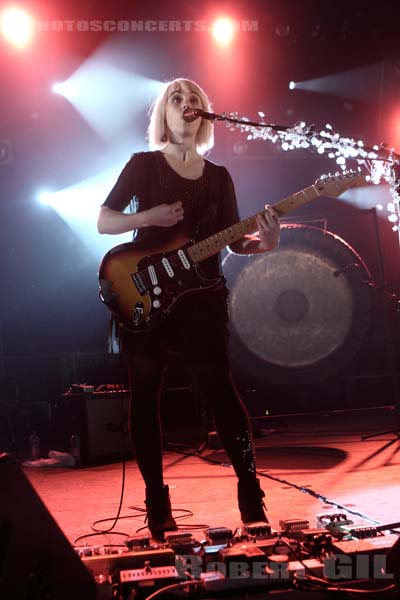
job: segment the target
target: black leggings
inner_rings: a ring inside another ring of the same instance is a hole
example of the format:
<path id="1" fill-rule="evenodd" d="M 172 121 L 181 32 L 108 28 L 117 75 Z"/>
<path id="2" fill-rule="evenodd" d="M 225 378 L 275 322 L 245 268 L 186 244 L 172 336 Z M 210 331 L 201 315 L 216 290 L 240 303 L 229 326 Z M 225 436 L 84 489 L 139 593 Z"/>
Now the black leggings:
<path id="1" fill-rule="evenodd" d="M 129 423 L 132 441 L 138 466 L 148 489 L 157 488 L 163 484 L 162 453 L 162 439 L 160 415 L 160 399 L 163 383 L 164 361 L 158 358 L 146 356 L 127 356 L 128 367 L 132 394 Z M 255 479 L 255 459 L 248 416 L 245 408 L 234 386 L 228 366 L 203 365 L 192 366 L 199 394 L 201 394 L 212 414 L 218 434 L 239 479 L 244 482 Z"/>

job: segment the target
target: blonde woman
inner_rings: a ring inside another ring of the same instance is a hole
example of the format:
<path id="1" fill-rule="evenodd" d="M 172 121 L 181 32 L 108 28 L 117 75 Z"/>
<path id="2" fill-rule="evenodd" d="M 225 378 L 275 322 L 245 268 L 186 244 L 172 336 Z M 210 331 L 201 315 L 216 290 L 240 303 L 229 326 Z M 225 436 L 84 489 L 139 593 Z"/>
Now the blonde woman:
<path id="1" fill-rule="evenodd" d="M 162 541 L 166 531 L 178 528 L 172 514 L 168 485 L 163 484 L 162 439 L 159 412 L 159 404 L 168 352 L 178 349 L 182 351 L 196 379 L 198 391 L 204 398 L 212 413 L 218 433 L 238 478 L 238 500 L 242 522 L 267 521 L 263 500 L 264 494 L 257 479 L 254 452 L 248 415 L 235 389 L 229 369 L 227 291 L 223 285 L 216 289 L 184 295 L 171 312 L 154 330 L 132 334 L 126 327 L 120 326 L 121 347 L 128 364 L 131 388 L 130 430 L 138 466 L 145 482 L 148 525 L 153 538 Z M 143 248 L 168 247 L 181 234 L 198 241 L 239 222 L 234 186 L 228 171 L 204 158 L 205 152 L 213 147 L 213 124 L 208 120 L 198 118 L 191 121 L 185 118 L 185 111 L 199 109 L 210 112 L 210 101 L 199 85 L 187 79 L 177 79 L 167 84 L 155 103 L 150 117 L 149 140 L 151 151 L 134 154 L 128 162 L 100 210 L 98 226 L 99 233 L 114 234 L 135 231 L 134 243 Z M 234 253 L 252 254 L 272 250 L 279 242 L 279 222 L 272 208 L 267 205 L 263 216 L 258 217 L 259 235 L 244 237 L 230 246 Z M 220 257 L 218 253 L 200 263 L 201 274 L 208 278 L 217 278 L 222 274 Z M 136 210 L 132 215 L 122 213 L 134 198 Z"/>

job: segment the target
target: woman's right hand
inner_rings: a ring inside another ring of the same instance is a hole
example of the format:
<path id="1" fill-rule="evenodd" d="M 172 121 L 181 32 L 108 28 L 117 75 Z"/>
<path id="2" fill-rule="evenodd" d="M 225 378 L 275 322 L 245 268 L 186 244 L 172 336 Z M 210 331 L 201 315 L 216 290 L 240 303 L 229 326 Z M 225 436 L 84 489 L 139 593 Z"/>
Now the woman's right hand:
<path id="1" fill-rule="evenodd" d="M 172 204 L 161 204 L 145 211 L 145 220 L 147 226 L 151 226 L 170 227 L 183 220 L 184 216 L 184 211 L 182 201 L 178 201 Z"/>

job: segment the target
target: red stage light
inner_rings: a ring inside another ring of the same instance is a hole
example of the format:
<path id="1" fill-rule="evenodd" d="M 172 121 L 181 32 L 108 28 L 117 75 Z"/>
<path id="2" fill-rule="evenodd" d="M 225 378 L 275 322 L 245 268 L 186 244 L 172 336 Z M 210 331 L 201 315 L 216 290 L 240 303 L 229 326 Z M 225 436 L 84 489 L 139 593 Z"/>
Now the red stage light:
<path id="1" fill-rule="evenodd" d="M 212 30 L 213 36 L 217 43 L 222 46 L 226 46 L 230 44 L 233 38 L 235 30 L 235 25 L 231 18 L 219 18 L 213 23 Z"/>
<path id="2" fill-rule="evenodd" d="M 28 12 L 21 8 L 14 6 L 10 6 L 2 11 L 0 15 L 0 31 L 4 38 L 14 46 L 21 49 L 26 48 L 33 38 L 35 29 L 35 22 L 32 16 Z"/>

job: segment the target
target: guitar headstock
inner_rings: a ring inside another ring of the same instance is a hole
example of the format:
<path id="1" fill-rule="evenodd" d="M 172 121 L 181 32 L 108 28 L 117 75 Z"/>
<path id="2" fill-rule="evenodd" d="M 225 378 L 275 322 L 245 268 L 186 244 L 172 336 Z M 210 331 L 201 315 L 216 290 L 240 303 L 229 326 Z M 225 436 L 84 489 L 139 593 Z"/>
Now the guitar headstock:
<path id="1" fill-rule="evenodd" d="M 338 197 L 348 189 L 355 187 L 361 187 L 367 185 L 370 177 L 360 172 L 350 171 L 345 171 L 345 172 L 333 175 L 324 175 L 318 178 L 314 184 L 319 196 L 320 195 Z"/>

